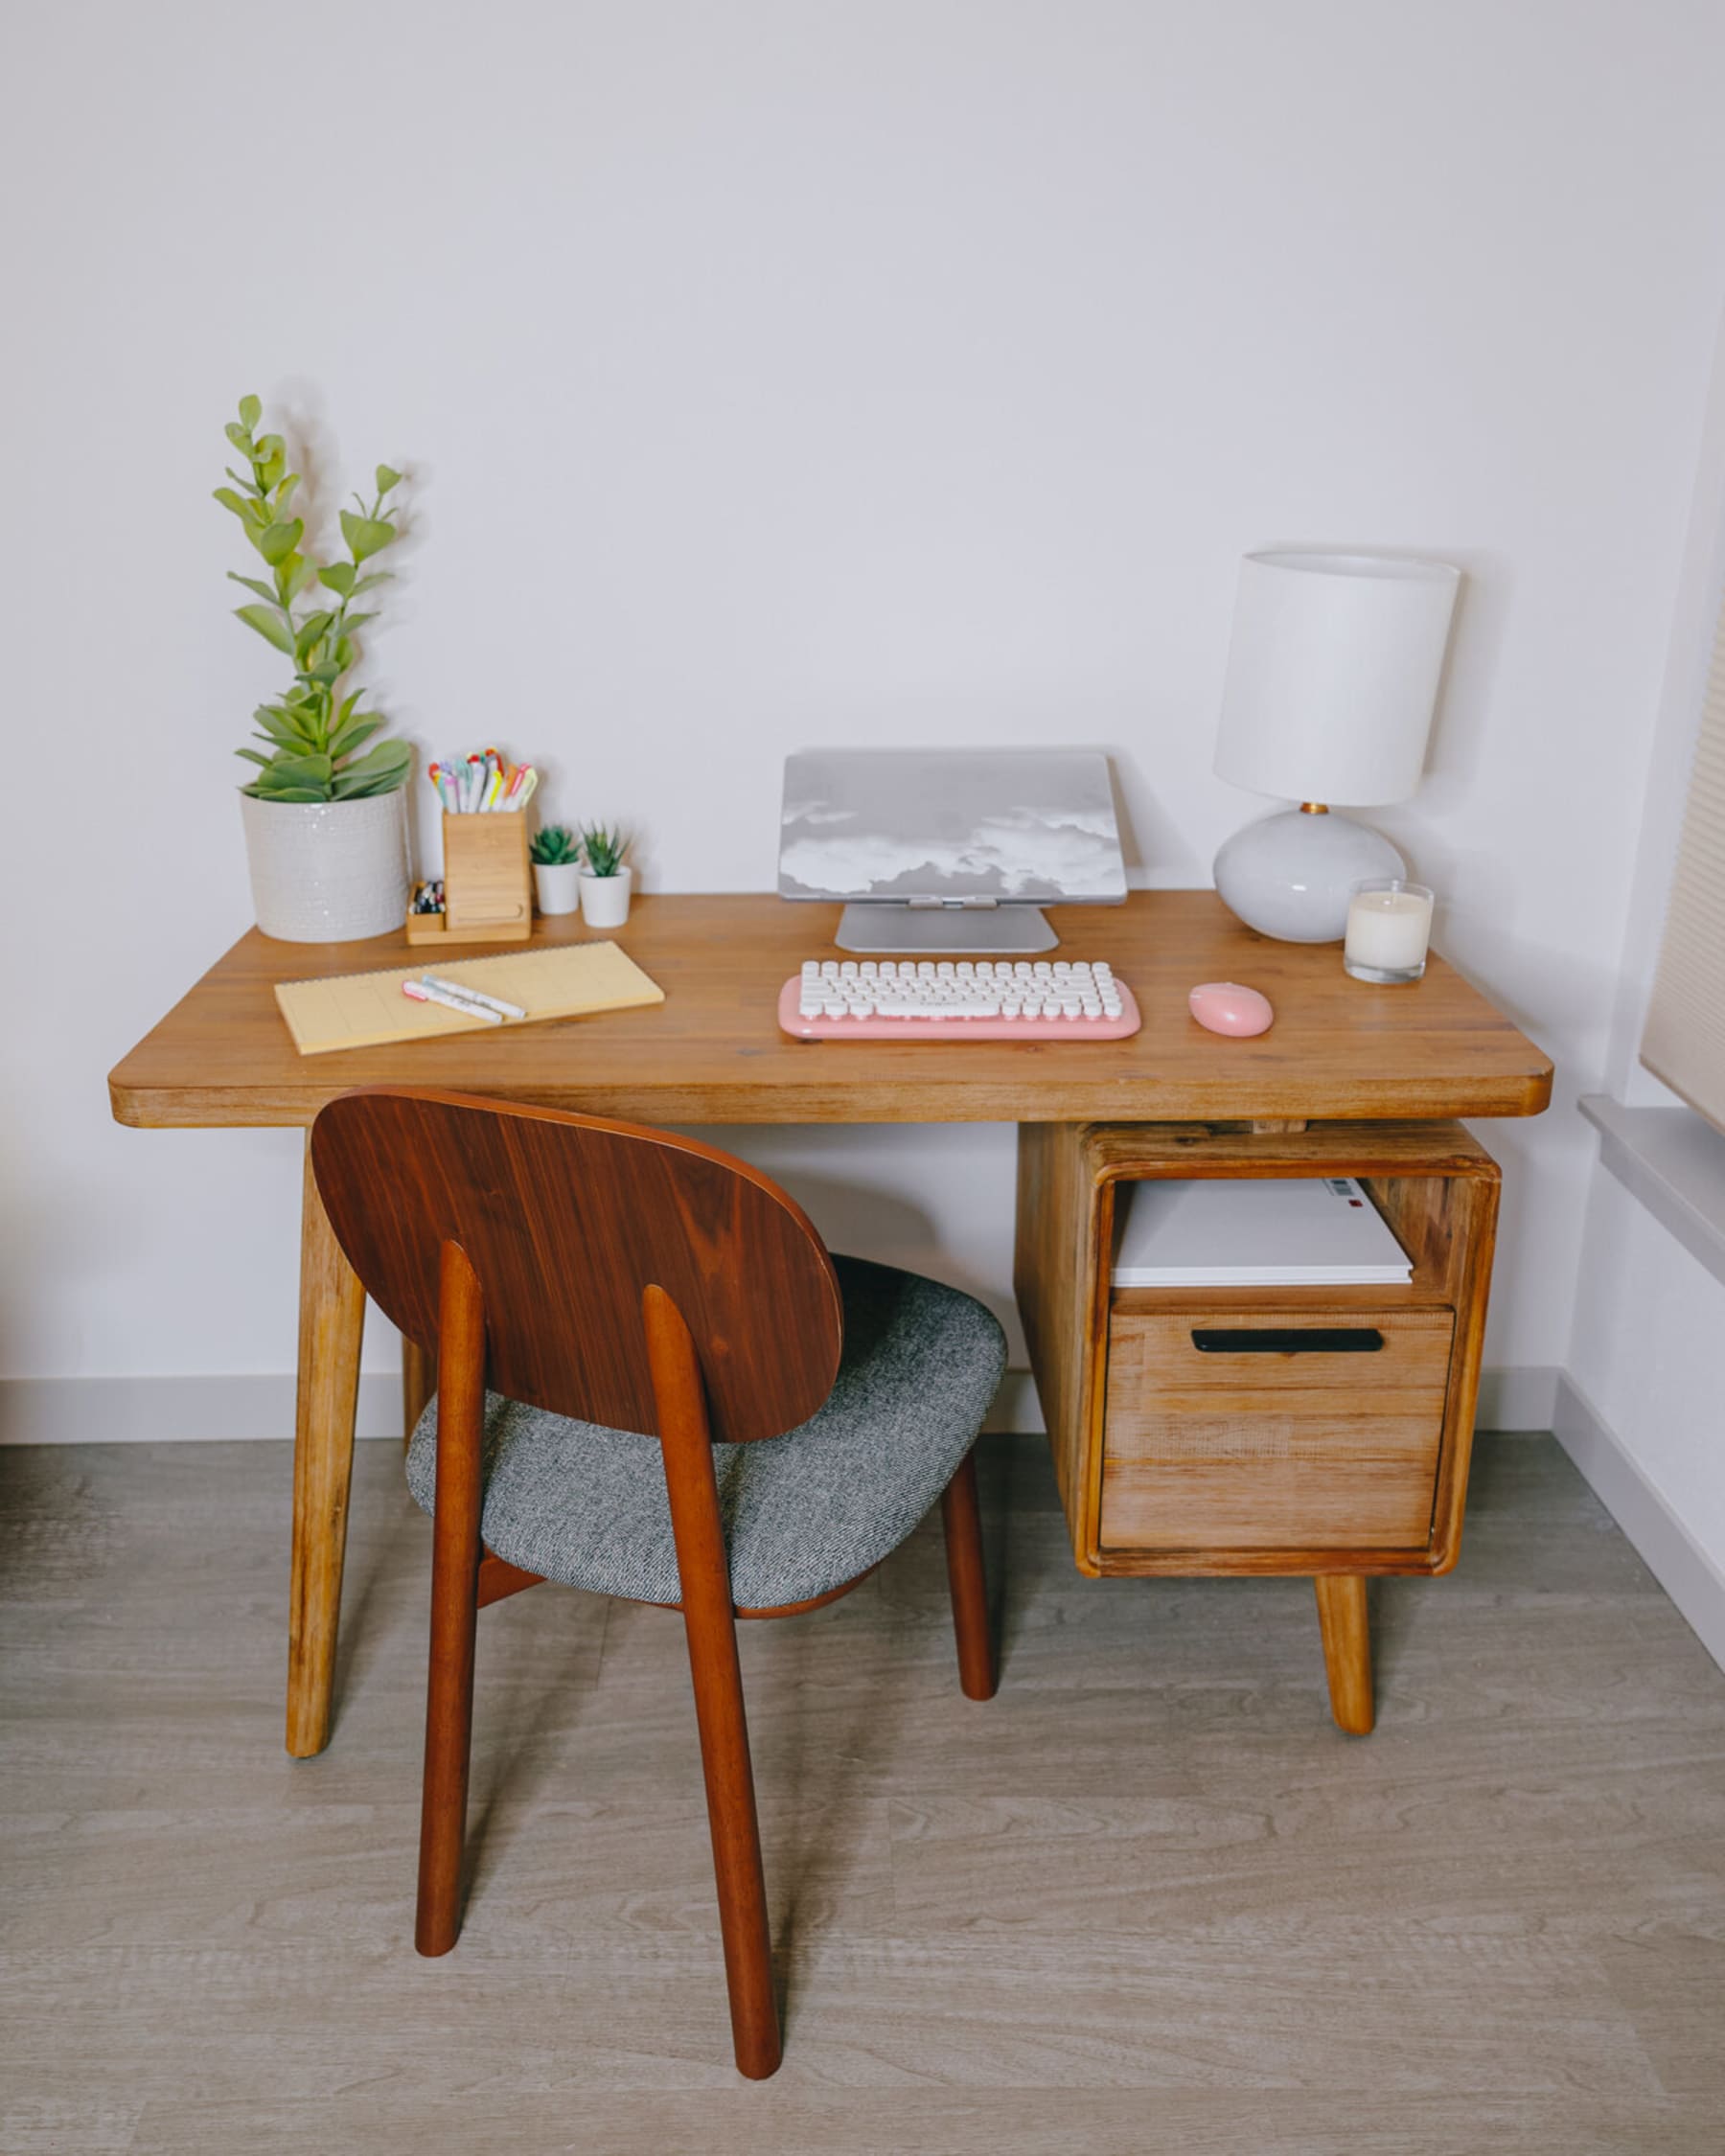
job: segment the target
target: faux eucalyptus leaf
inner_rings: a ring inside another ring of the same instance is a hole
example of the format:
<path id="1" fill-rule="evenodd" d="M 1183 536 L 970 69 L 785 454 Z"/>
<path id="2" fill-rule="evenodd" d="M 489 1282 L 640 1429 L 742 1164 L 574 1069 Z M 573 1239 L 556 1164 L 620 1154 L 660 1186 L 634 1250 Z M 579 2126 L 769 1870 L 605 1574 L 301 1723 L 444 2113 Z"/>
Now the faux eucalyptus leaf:
<path id="1" fill-rule="evenodd" d="M 257 396 L 248 394 L 241 398 L 238 407 L 242 425 L 248 431 L 256 428 L 262 416 L 262 402 Z"/>
<path id="2" fill-rule="evenodd" d="M 350 562 L 336 562 L 319 568 L 316 573 L 319 581 L 325 587 L 346 598 L 351 595 L 356 573 L 355 566 Z"/>
<path id="3" fill-rule="evenodd" d="M 376 469 L 375 477 L 380 497 L 387 493 L 401 483 L 402 474 L 385 464 L 380 464 Z"/>
<path id="4" fill-rule="evenodd" d="M 284 522 L 272 522 L 259 536 L 258 546 L 265 561 L 273 564 L 283 560 L 296 548 L 304 533 L 304 522 L 296 517 Z"/>
<path id="5" fill-rule="evenodd" d="M 361 562 L 378 553 L 392 542 L 396 536 L 396 527 L 385 519 L 364 516 L 345 509 L 340 514 L 340 524 L 356 563 Z"/>
<path id="6" fill-rule="evenodd" d="M 227 577 L 252 591 L 272 607 L 277 604 L 277 594 L 266 585 L 260 580 L 245 576 L 230 570 L 226 573 Z"/>
<path id="7" fill-rule="evenodd" d="M 241 790 L 263 799 L 292 803 L 311 803 L 328 801 L 334 795 L 323 787 L 296 785 L 276 786 L 262 778 L 251 786 Z"/>
<path id="8" fill-rule="evenodd" d="M 294 649 L 293 640 L 279 612 L 272 608 L 254 604 L 235 609 L 237 616 L 283 653 L 291 656 Z"/>
<path id="9" fill-rule="evenodd" d="M 333 760 L 326 754 L 291 755 L 285 754 L 273 759 L 269 768 L 273 783 L 295 785 L 325 784 L 333 777 Z"/>
<path id="10" fill-rule="evenodd" d="M 254 714 L 254 721 L 261 734 L 290 752 L 298 753 L 316 745 L 315 737 L 298 729 L 287 716 L 264 707 L 260 707 Z"/>
<path id="11" fill-rule="evenodd" d="M 406 743 L 391 740 L 380 744 L 344 768 L 343 778 L 351 779 L 362 776 L 374 781 L 387 777 L 398 779 L 405 774 L 410 765 L 412 753 Z M 380 785 L 379 791 L 386 790 Z"/>
<path id="12" fill-rule="evenodd" d="M 380 714 L 361 712 L 335 728 L 329 741 L 329 751 L 337 762 L 352 754 L 378 731 L 384 722 Z"/>

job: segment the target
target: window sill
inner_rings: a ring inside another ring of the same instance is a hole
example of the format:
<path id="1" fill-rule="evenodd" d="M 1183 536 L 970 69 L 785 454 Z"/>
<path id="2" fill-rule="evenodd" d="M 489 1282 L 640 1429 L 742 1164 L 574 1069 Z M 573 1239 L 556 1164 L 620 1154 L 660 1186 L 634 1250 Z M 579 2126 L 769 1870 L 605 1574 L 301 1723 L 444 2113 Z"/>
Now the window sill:
<path id="1" fill-rule="evenodd" d="M 1606 1095 L 1588 1095 L 1579 1100 L 1580 1112 L 1601 1134 L 1600 1162 L 1717 1279 L 1725 1283 L 1725 1136 L 1689 1108 L 1629 1108 Z"/>

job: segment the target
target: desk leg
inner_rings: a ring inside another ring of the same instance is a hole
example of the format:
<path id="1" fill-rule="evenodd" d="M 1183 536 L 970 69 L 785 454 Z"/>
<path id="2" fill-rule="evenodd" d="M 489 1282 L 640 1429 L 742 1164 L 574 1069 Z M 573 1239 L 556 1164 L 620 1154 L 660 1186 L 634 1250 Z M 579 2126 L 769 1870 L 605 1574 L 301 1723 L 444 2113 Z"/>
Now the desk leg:
<path id="1" fill-rule="evenodd" d="M 437 1388 L 436 1356 L 403 1335 L 402 1339 L 402 1396 L 403 1404 L 403 1444 L 409 1442 L 420 1416 Z"/>
<path id="2" fill-rule="evenodd" d="M 286 1745 L 291 1756 L 317 1755 L 328 1742 L 351 1478 L 365 1295 L 333 1233 L 311 1173 L 309 1134 L 303 1197 L 298 1382 L 294 1465 L 288 1671 Z"/>
<path id="3" fill-rule="evenodd" d="M 1314 1581 L 1333 1716 L 1338 1726 L 1349 1734 L 1368 1734 L 1375 1725 L 1366 1577 L 1357 1574 L 1317 1575 Z"/>

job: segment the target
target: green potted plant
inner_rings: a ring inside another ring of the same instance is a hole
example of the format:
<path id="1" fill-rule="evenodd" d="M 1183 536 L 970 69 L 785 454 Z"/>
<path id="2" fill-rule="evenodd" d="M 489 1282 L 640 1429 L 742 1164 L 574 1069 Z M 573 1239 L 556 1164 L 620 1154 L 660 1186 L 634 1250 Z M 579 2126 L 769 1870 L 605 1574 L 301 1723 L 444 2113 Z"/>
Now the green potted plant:
<path id="1" fill-rule="evenodd" d="M 623 926 L 628 918 L 631 899 L 632 870 L 624 858 L 632 838 L 615 827 L 594 824 L 584 827 L 581 834 L 583 863 L 580 876 L 581 908 L 589 927 L 611 928 Z"/>
<path id="2" fill-rule="evenodd" d="M 291 511 L 301 475 L 288 470 L 283 436 L 258 432 L 262 403 L 247 395 L 225 433 L 244 465 L 214 496 L 237 517 L 265 574 L 229 576 L 256 596 L 237 616 L 292 665 L 291 685 L 253 713 L 258 745 L 237 751 L 259 768 L 241 791 L 254 904 L 263 932 L 288 941 L 342 941 L 376 935 L 402 926 L 408 898 L 408 847 L 403 788 L 413 758 L 407 743 L 373 740 L 386 722 L 362 706 L 363 689 L 342 693 L 357 655 L 356 633 L 376 614 L 356 605 L 387 581 L 391 572 L 368 566 L 398 536 L 384 506 L 402 476 L 387 466 L 377 467 L 375 496 L 339 515 L 348 559 L 319 561 L 307 542 L 304 521 Z"/>
<path id="3" fill-rule="evenodd" d="M 577 837 L 567 826 L 556 824 L 544 827 L 533 836 L 530 846 L 537 903 L 540 913 L 547 916 L 574 914 L 580 906 L 580 851 Z"/>

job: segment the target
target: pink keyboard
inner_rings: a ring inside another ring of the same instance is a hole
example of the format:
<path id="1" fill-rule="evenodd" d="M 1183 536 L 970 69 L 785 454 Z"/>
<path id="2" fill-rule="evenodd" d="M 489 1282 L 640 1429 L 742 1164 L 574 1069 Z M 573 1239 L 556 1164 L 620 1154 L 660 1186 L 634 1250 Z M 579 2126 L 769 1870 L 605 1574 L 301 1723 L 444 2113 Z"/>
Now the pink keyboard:
<path id="1" fill-rule="evenodd" d="M 1138 1033 L 1142 1021 L 1130 988 L 1116 979 L 1106 963 L 979 961 L 810 961 L 781 990 L 777 1011 L 781 1030 L 796 1039 L 978 1042 L 1117 1041 Z"/>

